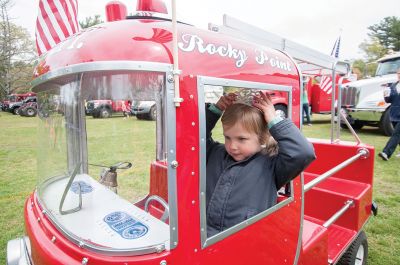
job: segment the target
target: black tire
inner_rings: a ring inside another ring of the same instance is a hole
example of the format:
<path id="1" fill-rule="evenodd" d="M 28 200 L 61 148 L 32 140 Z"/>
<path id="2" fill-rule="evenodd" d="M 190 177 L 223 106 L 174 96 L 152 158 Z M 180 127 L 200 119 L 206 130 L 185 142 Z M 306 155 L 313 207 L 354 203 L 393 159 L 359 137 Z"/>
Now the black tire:
<path id="1" fill-rule="evenodd" d="M 356 120 L 351 125 L 353 129 L 357 130 L 361 129 L 364 125 L 364 123 L 360 121 Z M 348 129 L 347 125 L 346 124 L 341 122 L 340 127 L 344 129 Z"/>
<path id="2" fill-rule="evenodd" d="M 287 118 L 288 117 L 287 108 L 285 105 L 278 104 L 274 106 L 276 111 L 276 114 L 281 117 L 283 118 Z"/>
<path id="3" fill-rule="evenodd" d="M 338 265 L 366 265 L 367 263 L 368 251 L 368 243 L 366 235 L 364 231 L 361 231 L 357 237 L 346 251 L 337 264 Z"/>
<path id="4" fill-rule="evenodd" d="M 36 116 L 37 112 L 38 111 L 34 108 L 28 107 L 30 108 L 26 108 L 24 112 L 24 116 L 31 117 L 32 117 Z"/>
<path id="5" fill-rule="evenodd" d="M 99 113 L 99 117 L 102 118 L 110 118 L 112 115 L 112 113 L 110 109 L 108 108 L 101 108 Z"/>
<path id="6" fill-rule="evenodd" d="M 393 134 L 394 128 L 390 120 L 390 108 L 391 107 L 387 108 L 385 112 L 383 113 L 379 123 L 379 128 L 382 133 L 387 136 L 391 136 Z"/>
<path id="7" fill-rule="evenodd" d="M 154 120 L 152 121 L 156 120 L 157 116 L 156 107 L 154 104 L 150 109 L 149 113 L 148 114 L 148 120 Z"/>
<path id="8" fill-rule="evenodd" d="M 14 115 L 19 115 L 19 107 L 15 108 L 12 110 L 12 112 Z"/>
<path id="9" fill-rule="evenodd" d="M 138 120 L 142 120 L 146 119 L 146 115 L 144 114 L 137 114 L 136 117 Z"/>

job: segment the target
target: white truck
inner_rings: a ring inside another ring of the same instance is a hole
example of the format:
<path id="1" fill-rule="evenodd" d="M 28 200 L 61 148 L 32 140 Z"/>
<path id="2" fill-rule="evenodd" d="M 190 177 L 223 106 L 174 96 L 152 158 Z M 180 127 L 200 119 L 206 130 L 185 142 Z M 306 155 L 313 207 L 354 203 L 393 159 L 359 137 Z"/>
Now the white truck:
<path id="1" fill-rule="evenodd" d="M 347 119 L 353 127 L 355 129 L 360 129 L 365 125 L 378 127 L 383 134 L 387 135 L 391 135 L 393 131 L 393 127 L 390 121 L 389 112 L 390 104 L 385 103 L 383 96 L 384 87 L 389 85 L 397 80 L 396 71 L 400 66 L 400 52 L 395 52 L 379 59 L 375 77 L 356 81 L 345 84 L 342 90 L 342 109 L 345 110 Z M 345 128 L 346 126 L 343 122 L 341 127 Z"/>

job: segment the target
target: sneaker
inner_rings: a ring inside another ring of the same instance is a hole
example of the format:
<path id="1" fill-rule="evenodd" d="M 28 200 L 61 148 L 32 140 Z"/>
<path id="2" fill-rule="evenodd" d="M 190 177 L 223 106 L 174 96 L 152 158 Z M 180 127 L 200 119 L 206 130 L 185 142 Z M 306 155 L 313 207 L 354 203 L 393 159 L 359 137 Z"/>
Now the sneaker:
<path id="1" fill-rule="evenodd" d="M 388 161 L 389 159 L 386 153 L 382 152 L 381 151 L 378 155 L 380 156 L 378 157 L 381 157 L 384 161 Z"/>
<path id="2" fill-rule="evenodd" d="M 399 158 L 400 158 L 400 153 L 399 153 L 394 157 Z"/>
<path id="3" fill-rule="evenodd" d="M 307 126 L 312 126 L 312 124 L 310 123 L 308 123 Z"/>

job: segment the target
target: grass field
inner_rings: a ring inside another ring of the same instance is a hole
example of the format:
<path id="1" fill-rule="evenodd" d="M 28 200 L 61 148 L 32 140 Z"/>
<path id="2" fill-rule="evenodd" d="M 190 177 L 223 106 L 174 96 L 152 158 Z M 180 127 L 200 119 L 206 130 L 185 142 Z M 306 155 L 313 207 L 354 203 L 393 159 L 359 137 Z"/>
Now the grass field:
<path id="1" fill-rule="evenodd" d="M 25 200 L 35 187 L 36 183 L 36 174 L 37 126 L 38 122 L 37 118 L 25 118 L 0 111 L 0 206 L 2 210 L 0 216 L 0 227 L 1 231 L 0 240 L 1 247 L 0 258 L 0 264 L 4 264 L 6 260 L 6 245 L 8 240 L 24 235 L 23 214 L 23 208 Z M 400 264 L 400 255 L 398 255 L 400 248 L 400 159 L 393 157 L 389 162 L 383 162 L 378 157 L 375 161 L 374 200 L 378 203 L 379 209 L 378 216 L 371 219 L 366 228 L 369 244 L 369 252 L 368 265 L 385 265 Z M 126 120 L 119 118 L 113 118 L 113 122 L 120 126 L 135 124 L 132 128 L 128 127 L 121 139 L 112 139 L 115 146 L 119 146 L 119 150 L 123 153 L 135 146 L 146 152 L 146 141 L 145 136 L 137 142 L 127 143 L 126 138 L 137 128 L 145 128 L 151 126 L 149 122 L 139 121 L 134 118 Z M 314 138 L 330 138 L 330 115 L 313 115 L 313 127 L 306 126 L 303 130 L 306 136 Z M 383 148 L 388 138 L 380 134 L 376 128 L 368 127 L 358 132 L 362 141 L 374 146 L 378 152 Z M 135 187 L 139 190 L 147 190 L 147 184 L 143 183 L 145 177 L 140 175 L 131 182 L 121 183 L 130 189 Z M 88 124 L 88 130 L 101 130 L 102 123 L 98 120 Z M 342 139 L 353 141 L 353 136 L 342 130 Z M 109 135 L 103 135 L 99 132 L 98 137 L 105 141 Z M 145 130 L 153 131 L 152 127 Z M 99 160 L 103 154 L 99 153 Z M 109 162 L 104 159 L 104 163 Z"/>

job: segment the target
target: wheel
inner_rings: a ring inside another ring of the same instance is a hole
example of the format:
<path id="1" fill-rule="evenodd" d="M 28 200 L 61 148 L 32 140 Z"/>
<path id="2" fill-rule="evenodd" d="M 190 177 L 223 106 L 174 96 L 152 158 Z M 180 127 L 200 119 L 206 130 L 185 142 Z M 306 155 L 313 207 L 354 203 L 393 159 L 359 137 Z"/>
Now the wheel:
<path id="1" fill-rule="evenodd" d="M 393 134 L 394 128 L 390 120 L 390 106 L 382 115 L 381 119 L 379 123 L 379 128 L 382 133 L 387 136 L 391 136 Z"/>
<path id="2" fill-rule="evenodd" d="M 157 116 L 156 107 L 154 104 L 150 109 L 149 113 L 148 114 L 148 120 L 154 120 L 152 121 L 156 120 Z"/>
<path id="3" fill-rule="evenodd" d="M 136 115 L 137 119 L 142 120 L 146 119 L 146 118 L 145 114 L 138 114 Z"/>
<path id="4" fill-rule="evenodd" d="M 107 108 L 103 108 L 101 109 L 99 114 L 100 118 L 110 118 L 112 113 L 111 114 L 111 110 Z"/>
<path id="5" fill-rule="evenodd" d="M 352 125 L 353 129 L 357 130 L 361 129 L 364 125 L 361 121 L 356 120 Z"/>
<path id="6" fill-rule="evenodd" d="M 19 108 L 17 107 L 18 108 L 14 108 L 12 112 L 14 115 L 19 115 Z"/>
<path id="7" fill-rule="evenodd" d="M 30 108 L 27 108 L 25 111 L 25 115 L 29 117 L 33 117 L 36 116 L 37 112 L 36 109 L 32 108 L 28 107 Z"/>
<path id="8" fill-rule="evenodd" d="M 351 125 L 353 129 L 357 130 L 361 129 L 364 125 L 364 123 L 360 121 L 356 120 Z M 345 123 L 342 123 L 341 122 L 340 127 L 344 129 L 348 129 L 347 125 Z"/>
<path id="9" fill-rule="evenodd" d="M 287 107 L 283 105 L 278 104 L 278 105 L 273 106 L 275 107 L 276 114 L 281 117 L 283 118 L 287 118 Z"/>
<path id="10" fill-rule="evenodd" d="M 367 238 L 364 231 L 361 231 L 360 233 L 350 246 L 346 251 L 337 264 L 340 265 L 366 265 L 367 263 L 368 251 L 368 245 Z"/>

